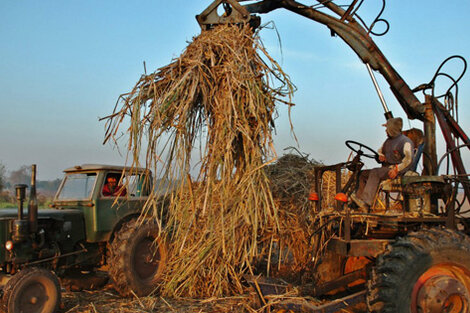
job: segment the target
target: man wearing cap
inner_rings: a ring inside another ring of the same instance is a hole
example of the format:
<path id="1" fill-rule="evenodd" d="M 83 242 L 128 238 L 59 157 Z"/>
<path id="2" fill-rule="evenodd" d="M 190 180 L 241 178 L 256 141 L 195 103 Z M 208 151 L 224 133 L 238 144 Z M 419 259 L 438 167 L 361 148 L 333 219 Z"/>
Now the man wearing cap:
<path id="1" fill-rule="evenodd" d="M 393 179 L 407 172 L 411 166 L 413 157 L 413 142 L 406 136 L 402 134 L 402 130 L 403 122 L 401 118 L 389 118 L 384 126 L 386 127 L 387 138 L 378 152 L 379 156 L 379 161 L 382 162 L 382 167 L 362 171 L 359 178 L 359 186 L 356 193 L 351 195 L 351 199 L 362 209 L 368 210 L 373 201 L 380 182 L 388 178 Z"/>

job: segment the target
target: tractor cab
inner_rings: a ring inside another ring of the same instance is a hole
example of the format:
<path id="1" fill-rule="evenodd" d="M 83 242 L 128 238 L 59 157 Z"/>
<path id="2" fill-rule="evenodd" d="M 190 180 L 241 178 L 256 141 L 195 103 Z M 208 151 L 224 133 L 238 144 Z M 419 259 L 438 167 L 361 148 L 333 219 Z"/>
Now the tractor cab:
<path id="1" fill-rule="evenodd" d="M 151 172 L 143 168 L 138 168 L 131 171 L 125 167 L 119 166 L 88 164 L 66 168 L 64 178 L 53 201 L 53 205 L 56 209 L 77 208 L 83 212 L 86 226 L 87 240 L 91 242 L 107 241 L 115 228 L 119 226 L 118 222 L 131 216 L 140 215 L 142 208 L 145 204 L 152 187 L 152 177 Z"/>

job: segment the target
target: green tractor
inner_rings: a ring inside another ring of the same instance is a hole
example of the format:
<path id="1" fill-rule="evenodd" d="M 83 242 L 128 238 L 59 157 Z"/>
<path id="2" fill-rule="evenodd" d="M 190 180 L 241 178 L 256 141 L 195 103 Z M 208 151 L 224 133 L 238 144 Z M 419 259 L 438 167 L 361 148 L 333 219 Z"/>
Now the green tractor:
<path id="1" fill-rule="evenodd" d="M 152 175 L 150 171 L 141 168 L 128 171 L 123 167 L 103 165 L 88 165 L 76 166 L 65 170 L 65 176 L 54 199 L 51 209 L 38 210 L 35 185 L 36 167 L 33 164 L 30 192 L 30 199 L 27 213 L 23 213 L 23 206 L 26 196 L 26 185 L 16 185 L 17 209 L 0 209 L 0 255 L 2 303 L 3 309 L 8 312 L 20 312 L 43 313 L 57 311 L 60 305 L 61 293 L 59 278 L 63 285 L 71 287 L 82 287 L 85 282 L 91 287 L 105 283 L 109 274 L 115 289 L 125 297 L 134 293 L 139 296 L 147 295 L 155 291 L 155 287 L 161 275 L 166 259 L 166 247 L 161 235 L 161 224 L 157 220 L 143 217 L 143 209 L 152 188 Z M 100 268 L 109 269 L 105 278 L 93 275 Z"/>

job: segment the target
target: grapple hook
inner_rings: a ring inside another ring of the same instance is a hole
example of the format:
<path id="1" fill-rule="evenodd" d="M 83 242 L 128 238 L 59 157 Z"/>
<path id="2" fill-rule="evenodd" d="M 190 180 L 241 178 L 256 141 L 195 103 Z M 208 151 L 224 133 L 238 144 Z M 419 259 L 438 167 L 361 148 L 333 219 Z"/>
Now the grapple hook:
<path id="1" fill-rule="evenodd" d="M 259 19 L 259 17 L 251 16 L 247 9 L 243 6 L 239 4 L 237 0 L 215 0 L 200 14 L 195 16 L 198 22 L 202 29 L 211 29 L 213 26 L 221 24 L 235 24 L 250 23 L 254 19 Z M 221 3 L 226 13 L 221 16 L 217 13 L 217 9 Z"/>
<path id="2" fill-rule="evenodd" d="M 230 16 L 232 12 L 232 8 L 228 3 L 224 2 L 222 3 L 223 5 L 223 7 L 225 11 L 225 16 Z"/>

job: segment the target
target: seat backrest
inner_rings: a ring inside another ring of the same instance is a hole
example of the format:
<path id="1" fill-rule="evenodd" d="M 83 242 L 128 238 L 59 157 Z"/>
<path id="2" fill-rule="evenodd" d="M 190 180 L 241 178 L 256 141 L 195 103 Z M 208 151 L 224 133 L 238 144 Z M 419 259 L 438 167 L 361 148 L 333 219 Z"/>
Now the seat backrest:
<path id="1" fill-rule="evenodd" d="M 415 149 L 415 152 L 412 161 L 411 165 L 410 170 L 416 172 L 418 165 L 418 164 L 423 153 L 424 147 L 424 143 L 422 143 L 418 145 L 417 149 Z"/>
<path id="2" fill-rule="evenodd" d="M 424 134 L 422 130 L 415 128 L 410 128 L 412 129 L 402 131 L 404 132 L 402 133 L 409 138 L 413 143 L 415 149 L 410 170 L 416 172 L 417 167 L 422 154 L 423 154 L 424 144 Z"/>

